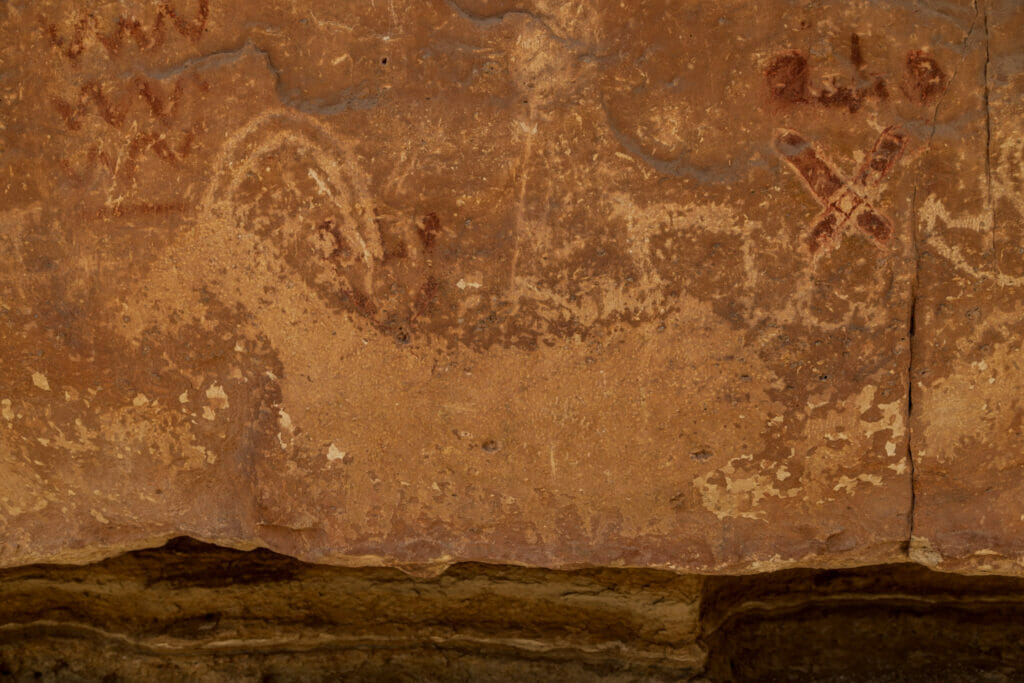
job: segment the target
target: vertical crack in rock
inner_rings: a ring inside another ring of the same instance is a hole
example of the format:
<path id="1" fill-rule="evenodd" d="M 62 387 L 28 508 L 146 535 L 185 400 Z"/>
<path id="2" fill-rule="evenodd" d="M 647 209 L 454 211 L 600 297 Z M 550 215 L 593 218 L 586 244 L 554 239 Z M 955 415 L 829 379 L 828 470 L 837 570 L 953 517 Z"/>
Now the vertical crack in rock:
<path id="1" fill-rule="evenodd" d="M 914 433 L 913 416 L 915 326 L 917 313 L 921 254 L 919 247 L 919 226 L 917 204 L 917 184 L 915 183 L 911 201 L 911 211 L 913 226 L 911 233 L 911 247 L 914 271 L 911 279 L 908 329 L 907 406 L 908 435 L 907 444 L 907 458 L 910 475 L 910 495 L 908 537 L 905 545 L 908 558 L 916 563 L 914 548 L 914 534 L 916 503 L 916 472 L 913 448 Z M 937 125 L 938 116 L 943 101 L 956 79 L 967 55 L 967 48 L 974 33 L 979 16 L 983 17 L 983 24 L 986 34 L 986 58 L 984 70 L 985 83 L 984 100 L 986 115 L 986 175 L 989 183 L 988 198 L 991 208 L 991 181 L 989 163 L 989 130 L 988 75 L 989 45 L 987 8 L 983 15 L 976 0 L 973 4 L 974 14 L 963 42 L 964 54 L 958 62 L 935 103 L 929 134 L 925 146 L 924 157 L 930 152 Z"/>
<path id="2" fill-rule="evenodd" d="M 907 386 L 906 409 L 907 431 L 907 460 L 909 471 L 910 502 L 908 512 L 908 524 L 905 551 L 910 558 L 914 535 L 914 526 L 916 502 L 916 476 L 913 449 L 914 431 L 913 404 L 914 382 L 914 360 L 916 317 L 918 303 L 917 296 L 920 274 L 920 253 L 918 248 L 917 191 L 916 182 L 911 201 L 911 213 L 913 224 L 911 231 L 911 251 L 913 262 L 913 271 L 910 284 L 909 316 L 907 332 L 907 345 L 908 355 L 906 371 Z M 932 132 L 934 134 L 934 117 Z"/>
<path id="3" fill-rule="evenodd" d="M 907 448 L 907 459 L 909 470 L 910 501 L 908 513 L 908 537 L 906 549 L 909 557 L 910 547 L 914 537 L 914 525 L 916 501 L 916 488 L 915 467 L 913 451 L 913 432 L 911 426 L 913 415 L 913 355 L 915 331 L 915 321 L 917 306 L 917 289 L 919 272 L 916 233 L 916 229 L 912 234 L 915 268 L 912 284 L 908 328 L 908 359 L 906 376 L 907 380 L 907 406 L 906 410 L 908 425 Z"/>
<path id="4" fill-rule="evenodd" d="M 930 150 L 937 126 L 938 113 L 945 98 L 954 83 L 967 56 L 967 50 L 974 33 L 981 12 L 976 0 L 973 6 L 975 13 L 962 44 L 963 54 L 954 68 L 950 77 L 935 103 L 929 135 L 926 145 L 926 152 Z M 986 83 L 986 112 L 987 110 L 987 81 Z M 985 18 L 987 34 L 987 13 Z M 987 58 L 985 70 L 987 75 Z M 915 188 L 915 200 L 916 198 L 916 186 Z M 988 47 L 986 42 L 986 52 Z"/>

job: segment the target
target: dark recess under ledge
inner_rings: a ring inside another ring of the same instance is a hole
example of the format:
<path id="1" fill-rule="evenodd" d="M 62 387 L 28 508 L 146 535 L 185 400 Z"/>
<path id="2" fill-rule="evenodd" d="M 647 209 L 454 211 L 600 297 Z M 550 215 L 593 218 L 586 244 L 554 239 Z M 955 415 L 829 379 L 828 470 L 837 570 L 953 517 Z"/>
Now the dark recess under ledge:
<path id="1" fill-rule="evenodd" d="M 308 564 L 264 550 L 241 552 L 180 538 L 159 549 L 137 551 L 88 566 L 35 565 L 0 571 L 0 677 L 18 680 L 513 680 L 752 680 L 925 681 L 1024 680 L 1024 579 L 941 574 L 913 565 L 886 565 L 844 570 L 794 570 L 739 577 L 681 576 L 662 571 L 619 569 L 550 570 L 468 564 L 456 565 L 439 578 L 416 579 L 391 569 L 350 569 Z"/>

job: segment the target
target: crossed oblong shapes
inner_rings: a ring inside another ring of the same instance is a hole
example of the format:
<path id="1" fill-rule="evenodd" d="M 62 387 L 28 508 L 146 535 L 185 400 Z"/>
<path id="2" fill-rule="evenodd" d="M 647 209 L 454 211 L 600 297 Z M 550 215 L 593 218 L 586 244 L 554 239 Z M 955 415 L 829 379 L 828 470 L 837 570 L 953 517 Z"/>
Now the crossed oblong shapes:
<path id="1" fill-rule="evenodd" d="M 778 130 L 774 143 L 775 149 L 795 170 L 825 210 L 814 220 L 806 240 L 811 253 L 815 254 L 823 247 L 833 243 L 841 231 L 851 221 L 878 244 L 886 244 L 894 234 L 890 220 L 872 206 L 869 195 L 891 171 L 901 156 L 906 142 L 906 136 L 896 127 L 888 127 L 881 133 L 852 181 L 845 180 L 819 149 L 800 134 L 791 130 Z"/>

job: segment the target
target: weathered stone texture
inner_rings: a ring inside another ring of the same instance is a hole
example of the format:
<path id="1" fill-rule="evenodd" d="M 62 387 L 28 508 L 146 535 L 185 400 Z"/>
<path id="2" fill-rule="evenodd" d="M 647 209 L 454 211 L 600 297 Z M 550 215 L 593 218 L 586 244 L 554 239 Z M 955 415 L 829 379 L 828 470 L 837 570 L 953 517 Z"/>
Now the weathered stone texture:
<path id="1" fill-rule="evenodd" d="M 965 12 L 960 22 L 968 26 L 956 78 L 937 110 L 935 130 L 929 151 L 930 161 L 917 192 L 920 273 L 913 369 L 913 434 L 916 492 L 913 558 L 951 570 L 1024 574 L 1024 372 L 1024 109 L 1024 6 L 1011 0 L 980 5 L 974 15 Z"/>
<path id="2" fill-rule="evenodd" d="M 161 549 L 139 551 L 83 567 L 35 566 L 0 571 L 0 675 L 7 680 L 79 681 L 84 680 L 209 681 L 326 680 L 506 680 L 515 676 L 600 681 L 688 680 L 705 666 L 705 650 L 698 642 L 701 578 L 654 570 L 594 569 L 565 572 L 524 568 L 462 565 L 431 579 L 414 579 L 394 569 L 312 566 L 262 550 L 244 553 L 177 539 Z"/>
<path id="3" fill-rule="evenodd" d="M 1013 496 L 1005 471 L 1020 460 L 1015 286 L 1020 244 L 1020 18 L 1012 4 L 649 2 L 631 4 L 491 1 L 242 3 L 198 0 L 84 6 L 57 1 L 3 5 L 0 200 L 0 564 L 87 559 L 185 534 L 239 547 L 263 546 L 314 561 L 432 571 L 458 560 L 551 566 L 626 565 L 700 572 L 745 572 L 790 565 L 843 565 L 905 558 L 915 497 L 925 516 L 913 529 L 920 558 L 982 550 L 957 532 L 947 489 L 993 477 Z M 919 463 L 911 462 L 907 414 L 912 350 Z M 945 448 L 983 453 L 979 429 L 1003 463 L 984 467 Z M 985 516 L 974 526 L 999 536 L 1014 527 Z M 992 386 L 973 367 L 984 360 L 1001 375 Z"/>
<path id="4" fill-rule="evenodd" d="M 261 549 L 244 553 L 177 538 L 162 548 L 136 551 L 86 566 L 33 565 L 0 570 L 0 674 L 5 680 L 54 682 L 91 680 L 201 681 L 505 681 L 516 678 L 571 681 L 841 681 L 846 683 L 886 681 L 1014 682 L 1024 668 L 1024 578 L 960 576 L 909 564 L 823 570 L 797 569 L 743 576 L 687 576 L 659 570 L 593 568 L 568 571 L 489 565 L 457 564 L 440 576 L 416 579 L 391 568 L 347 568 L 308 564 Z"/>

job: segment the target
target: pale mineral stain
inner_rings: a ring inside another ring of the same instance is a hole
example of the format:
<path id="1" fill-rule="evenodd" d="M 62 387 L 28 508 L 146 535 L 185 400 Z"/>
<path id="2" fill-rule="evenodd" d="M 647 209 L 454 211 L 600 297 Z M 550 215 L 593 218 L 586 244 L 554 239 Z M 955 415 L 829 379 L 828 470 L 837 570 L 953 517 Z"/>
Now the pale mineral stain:
<path id="1" fill-rule="evenodd" d="M 764 519 L 767 513 L 762 510 L 755 510 L 765 497 L 786 498 L 796 496 L 798 489 L 783 491 L 774 486 L 774 481 L 782 481 L 789 477 L 790 473 L 781 467 L 774 472 L 745 472 L 746 467 L 761 469 L 754 461 L 753 455 L 746 454 L 731 459 L 722 467 L 695 478 L 692 483 L 699 490 L 704 507 L 721 519 L 731 517 L 735 518 Z M 711 480 L 717 474 L 723 475 L 724 486 Z M 737 474 L 748 474 L 748 476 L 733 476 Z"/>
<path id="2" fill-rule="evenodd" d="M 338 449 L 334 443 L 331 443 L 328 449 L 327 454 L 327 459 L 330 461 L 344 461 L 347 456 L 347 453 Z"/>
<path id="3" fill-rule="evenodd" d="M 881 486 L 882 482 L 882 478 L 877 475 L 861 474 L 854 478 L 843 475 L 840 479 L 838 484 L 833 487 L 833 491 L 837 491 L 844 490 L 848 493 L 853 493 L 857 486 L 861 482 L 870 484 L 874 486 Z"/>
<path id="4" fill-rule="evenodd" d="M 135 407 L 142 407 L 148 404 L 149 402 L 148 398 L 144 394 L 140 393 L 133 398 L 132 403 Z"/>
<path id="5" fill-rule="evenodd" d="M 328 196 L 331 194 L 328 187 L 321 177 L 310 167 L 307 171 L 308 176 L 316 183 L 318 190 L 321 195 Z"/>
<path id="6" fill-rule="evenodd" d="M 918 536 L 911 536 L 908 552 L 911 560 L 927 566 L 936 566 L 942 562 L 942 554 L 936 549 L 932 545 L 929 539 Z"/>
<path id="7" fill-rule="evenodd" d="M 100 512 L 96 510 L 91 510 L 90 513 L 96 520 L 103 524 L 110 524 L 109 520 Z"/>
<path id="8" fill-rule="evenodd" d="M 46 376 L 38 372 L 34 372 L 32 375 L 32 380 L 34 385 L 39 388 L 43 390 L 50 391 L 50 386 L 46 377 Z"/>
<path id="9" fill-rule="evenodd" d="M 213 384 L 205 392 L 208 399 L 210 399 L 212 407 L 219 409 L 225 409 L 229 407 L 228 397 L 223 387 L 217 384 Z"/>
<path id="10" fill-rule="evenodd" d="M 283 432 L 287 432 L 291 436 L 294 432 L 294 428 L 292 420 L 289 414 L 283 409 L 279 409 L 279 415 L 278 422 L 280 430 L 277 434 L 278 441 L 282 450 L 287 450 L 289 445 L 283 437 Z"/>
<path id="11" fill-rule="evenodd" d="M 0 413 L 6 420 L 10 421 L 14 419 L 15 415 L 12 408 L 12 401 L 9 399 L 3 399 L 0 403 Z"/>
<path id="12" fill-rule="evenodd" d="M 856 406 L 861 414 L 867 413 L 871 408 L 876 407 L 882 414 L 881 418 L 873 421 L 861 420 L 865 435 L 869 437 L 881 431 L 889 430 L 892 437 L 898 439 L 904 437 L 906 430 L 906 421 L 904 415 L 906 404 L 902 399 L 887 403 L 874 404 L 874 399 L 877 389 L 873 384 L 863 388 L 859 395 L 855 398 Z"/>

